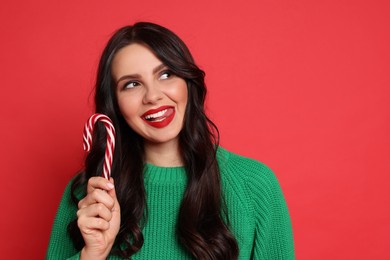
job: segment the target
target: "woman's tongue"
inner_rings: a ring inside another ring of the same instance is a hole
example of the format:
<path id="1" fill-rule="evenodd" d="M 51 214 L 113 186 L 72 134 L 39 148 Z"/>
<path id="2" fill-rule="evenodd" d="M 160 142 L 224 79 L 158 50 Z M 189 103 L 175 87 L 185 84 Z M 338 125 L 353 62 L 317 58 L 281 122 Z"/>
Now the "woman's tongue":
<path id="1" fill-rule="evenodd" d="M 174 108 L 168 108 L 154 114 L 153 115 L 146 118 L 147 121 L 156 122 L 158 122 L 164 120 L 164 119 L 172 114 L 174 110 L 172 109 Z"/>

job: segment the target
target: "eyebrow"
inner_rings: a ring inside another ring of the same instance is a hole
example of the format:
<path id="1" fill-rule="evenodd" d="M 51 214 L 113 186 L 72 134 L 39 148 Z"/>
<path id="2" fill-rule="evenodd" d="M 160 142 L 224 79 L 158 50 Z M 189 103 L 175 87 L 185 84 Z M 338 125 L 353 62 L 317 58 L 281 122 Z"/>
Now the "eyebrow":
<path id="1" fill-rule="evenodd" d="M 141 78 L 141 75 L 139 74 L 128 74 L 130 75 L 125 75 L 119 78 L 116 82 L 117 85 L 120 81 L 127 79 L 137 79 Z M 166 65 L 162 63 L 161 64 L 155 67 L 152 71 L 153 74 L 155 74 L 161 70 L 166 67 Z"/>

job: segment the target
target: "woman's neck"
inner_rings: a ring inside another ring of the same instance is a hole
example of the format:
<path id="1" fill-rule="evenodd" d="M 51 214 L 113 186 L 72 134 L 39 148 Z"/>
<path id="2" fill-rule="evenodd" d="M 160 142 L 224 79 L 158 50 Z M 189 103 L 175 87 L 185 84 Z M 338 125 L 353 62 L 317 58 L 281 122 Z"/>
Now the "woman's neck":
<path id="1" fill-rule="evenodd" d="M 178 140 L 165 143 L 151 143 L 145 142 L 145 156 L 146 162 L 152 164 L 156 166 L 164 167 L 168 167 L 183 166 L 182 156 L 180 152 Z"/>

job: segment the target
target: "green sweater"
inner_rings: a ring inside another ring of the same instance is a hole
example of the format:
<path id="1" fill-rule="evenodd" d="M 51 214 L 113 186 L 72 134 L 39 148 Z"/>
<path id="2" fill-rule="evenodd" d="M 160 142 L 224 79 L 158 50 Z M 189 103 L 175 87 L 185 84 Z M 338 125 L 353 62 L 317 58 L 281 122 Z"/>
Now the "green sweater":
<path id="1" fill-rule="evenodd" d="M 281 189 L 275 176 L 269 168 L 260 162 L 240 156 L 219 148 L 217 155 L 221 176 L 222 190 L 227 205 L 230 223 L 230 228 L 238 242 L 239 248 L 239 259 L 267 259 L 271 260 L 284 259 L 295 259 L 291 223 L 287 207 Z M 169 168 L 159 167 L 148 164 L 145 167 L 145 186 L 147 197 L 148 219 L 142 231 L 144 236 L 144 244 L 140 251 L 133 255 L 132 259 L 191 259 L 190 255 L 180 246 L 175 238 L 175 227 L 181 201 L 185 190 L 187 179 L 184 167 L 175 167 Z M 77 206 L 70 200 L 70 184 L 66 188 L 57 212 L 52 231 L 46 257 L 48 259 L 79 259 L 79 254 L 76 250 L 67 232 L 67 224 L 76 218 Z M 116 256 L 109 256 L 108 259 L 120 259 Z"/>

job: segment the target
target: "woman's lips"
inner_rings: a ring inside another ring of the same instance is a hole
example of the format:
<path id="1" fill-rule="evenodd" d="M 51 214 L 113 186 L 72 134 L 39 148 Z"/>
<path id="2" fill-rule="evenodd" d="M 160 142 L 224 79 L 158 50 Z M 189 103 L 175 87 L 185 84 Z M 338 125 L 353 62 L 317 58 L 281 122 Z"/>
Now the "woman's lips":
<path id="1" fill-rule="evenodd" d="M 149 125 L 153 127 L 160 128 L 162 128 L 168 125 L 173 119 L 175 114 L 175 110 L 174 107 L 170 106 L 161 106 L 160 108 L 154 109 L 149 110 L 141 116 L 144 121 Z"/>

